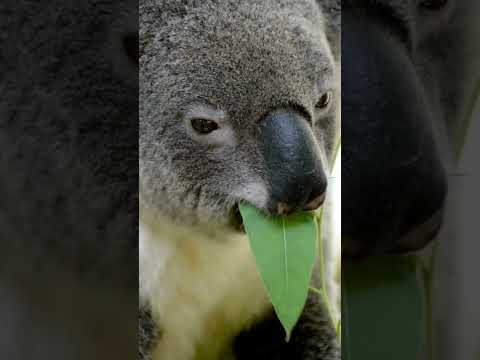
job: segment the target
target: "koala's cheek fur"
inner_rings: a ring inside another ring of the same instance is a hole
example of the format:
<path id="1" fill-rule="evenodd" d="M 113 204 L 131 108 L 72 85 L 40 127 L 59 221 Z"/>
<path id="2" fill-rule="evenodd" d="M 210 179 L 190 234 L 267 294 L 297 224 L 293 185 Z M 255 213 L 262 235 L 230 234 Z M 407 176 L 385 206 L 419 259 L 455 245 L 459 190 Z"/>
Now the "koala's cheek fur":
<path id="1" fill-rule="evenodd" d="M 216 174 L 220 178 L 223 172 L 239 172 L 234 182 L 212 176 L 203 180 L 188 179 L 187 176 L 179 176 L 174 172 L 179 170 L 171 169 L 156 170 L 155 175 L 147 170 L 144 174 L 140 165 L 140 206 L 157 216 L 166 217 L 175 222 L 184 225 L 222 226 L 226 226 L 230 223 L 233 209 L 239 201 L 247 201 L 260 208 L 264 208 L 267 202 L 269 191 L 267 186 L 261 178 L 253 176 L 248 176 L 248 172 L 240 169 L 232 170 L 219 169 Z M 160 184 L 158 179 L 162 179 Z"/>
<path id="2" fill-rule="evenodd" d="M 254 205 L 258 208 L 266 208 L 269 196 L 269 188 L 261 181 L 256 182 L 251 182 L 240 186 L 236 189 L 232 191 L 232 195 L 236 198 L 241 199 L 250 203 Z"/>

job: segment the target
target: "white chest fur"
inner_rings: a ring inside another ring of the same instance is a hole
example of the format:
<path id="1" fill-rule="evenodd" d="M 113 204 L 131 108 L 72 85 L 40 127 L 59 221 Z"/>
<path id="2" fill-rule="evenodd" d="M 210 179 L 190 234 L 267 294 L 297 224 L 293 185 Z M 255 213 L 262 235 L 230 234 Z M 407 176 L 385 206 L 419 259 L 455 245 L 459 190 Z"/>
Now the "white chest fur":
<path id="1" fill-rule="evenodd" d="M 140 227 L 139 270 L 140 300 L 150 305 L 154 316 L 160 323 L 162 336 L 154 351 L 154 360 L 186 360 L 225 359 L 232 355 L 227 353 L 233 336 L 242 329 L 246 328 L 256 319 L 263 315 L 270 305 L 268 298 L 256 269 L 246 236 L 242 235 L 232 235 L 223 239 L 212 239 L 195 232 L 166 225 L 152 227 L 141 222 Z"/>

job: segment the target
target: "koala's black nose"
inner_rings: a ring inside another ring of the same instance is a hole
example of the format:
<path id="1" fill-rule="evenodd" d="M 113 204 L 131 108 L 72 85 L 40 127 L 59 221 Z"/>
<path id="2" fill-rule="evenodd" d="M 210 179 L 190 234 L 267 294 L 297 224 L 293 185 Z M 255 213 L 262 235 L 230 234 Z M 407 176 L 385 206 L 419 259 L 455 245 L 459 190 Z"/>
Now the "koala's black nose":
<path id="1" fill-rule="evenodd" d="M 293 110 L 276 110 L 265 117 L 260 124 L 261 134 L 261 145 L 270 187 L 269 211 L 274 214 L 283 215 L 302 210 L 313 210 L 324 204 L 327 180 L 320 154 L 319 146 L 315 138 L 312 130 L 304 116 L 300 113 Z"/>

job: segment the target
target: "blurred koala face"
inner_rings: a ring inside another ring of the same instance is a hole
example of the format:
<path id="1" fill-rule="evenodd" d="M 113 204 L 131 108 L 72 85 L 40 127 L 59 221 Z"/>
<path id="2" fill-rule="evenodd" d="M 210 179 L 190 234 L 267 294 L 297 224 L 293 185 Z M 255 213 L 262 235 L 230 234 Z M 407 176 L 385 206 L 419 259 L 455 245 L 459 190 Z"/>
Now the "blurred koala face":
<path id="1" fill-rule="evenodd" d="M 197 5 L 179 6 L 182 1 L 164 2 L 156 6 L 146 1 L 141 3 L 140 56 L 140 200 L 142 209 L 186 223 L 210 222 L 228 224 L 235 222 L 236 205 L 241 201 L 247 201 L 270 213 L 282 213 L 315 208 L 321 204 L 325 190 L 328 161 L 335 140 L 337 96 L 335 78 L 335 65 L 323 29 L 322 13 L 315 1 L 264 1 L 250 0 L 241 2 L 225 1 L 220 4 L 207 1 Z"/>
<path id="2" fill-rule="evenodd" d="M 373 1 L 365 0 L 355 1 L 343 0 L 342 5 L 342 130 L 345 141 L 342 150 L 342 171 L 345 176 L 342 186 L 342 197 L 349 200 L 342 203 L 342 244 L 344 255 L 368 255 L 374 253 L 407 252 L 421 248 L 431 241 L 440 231 L 448 186 L 449 145 L 458 141 L 458 134 L 461 123 L 465 87 L 469 80 L 463 39 L 469 38 L 463 31 L 465 23 L 470 22 L 468 12 L 474 10 L 463 0 L 385 0 Z"/>

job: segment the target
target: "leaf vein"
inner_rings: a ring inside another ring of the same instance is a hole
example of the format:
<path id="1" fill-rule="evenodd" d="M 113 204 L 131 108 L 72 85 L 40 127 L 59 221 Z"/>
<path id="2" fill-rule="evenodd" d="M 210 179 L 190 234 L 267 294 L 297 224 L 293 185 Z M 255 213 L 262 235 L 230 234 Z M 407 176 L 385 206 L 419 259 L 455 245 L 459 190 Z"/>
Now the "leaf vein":
<path id="1" fill-rule="evenodd" d="M 289 288 L 288 269 L 288 257 L 287 252 L 286 233 L 285 218 L 286 217 L 282 216 L 283 240 L 284 244 L 284 249 L 285 269 L 285 277 L 286 291 L 288 295 Z"/>

